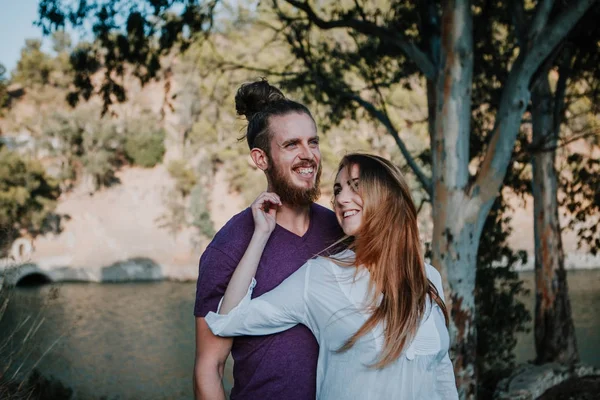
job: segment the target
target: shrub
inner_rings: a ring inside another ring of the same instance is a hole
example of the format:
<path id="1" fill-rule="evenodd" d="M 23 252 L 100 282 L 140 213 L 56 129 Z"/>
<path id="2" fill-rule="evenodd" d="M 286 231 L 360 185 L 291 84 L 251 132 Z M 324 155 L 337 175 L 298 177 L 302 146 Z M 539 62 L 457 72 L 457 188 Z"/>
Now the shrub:
<path id="1" fill-rule="evenodd" d="M 527 331 L 527 323 L 532 319 L 525 306 L 520 300 L 528 293 L 514 268 L 515 264 L 520 261 L 524 263 L 526 259 L 526 252 L 516 252 L 509 248 L 506 241 L 512 230 L 509 224 L 511 219 L 507 214 L 507 205 L 501 195 L 496 201 L 485 223 L 479 245 L 475 299 L 476 304 L 477 354 L 477 364 L 479 372 L 478 387 L 478 398 L 485 399 L 491 398 L 499 380 L 508 375 L 515 368 L 515 358 L 514 349 L 517 342 L 516 333 Z"/>
<path id="2" fill-rule="evenodd" d="M 166 135 L 164 129 L 160 128 L 156 126 L 150 127 L 146 124 L 139 121 L 135 121 L 128 126 L 126 136 L 124 150 L 126 156 L 131 163 L 145 168 L 149 168 L 154 166 L 162 161 L 165 151 L 164 141 Z"/>
<path id="3" fill-rule="evenodd" d="M 93 177 L 96 189 L 103 186 L 108 186 L 115 182 L 115 174 L 122 162 L 120 156 L 123 140 L 114 121 L 107 117 L 101 118 L 98 110 L 93 107 L 86 107 L 67 112 L 57 112 L 45 121 L 44 133 L 46 140 L 46 146 L 50 151 L 60 162 L 60 170 L 58 177 L 63 183 L 66 189 L 70 188 L 85 175 Z"/>
<path id="4" fill-rule="evenodd" d="M 216 232 L 210 214 L 208 207 L 207 195 L 202 185 L 197 184 L 191 191 L 190 206 L 189 211 L 192 217 L 192 225 L 196 227 L 203 236 L 210 238 L 214 236 Z"/>
<path id="5" fill-rule="evenodd" d="M 187 197 L 190 193 L 192 189 L 197 182 L 197 179 L 195 175 L 193 170 L 187 166 L 185 161 L 181 160 L 174 160 L 169 163 L 168 167 L 168 171 L 175 180 L 176 184 L 175 185 L 176 189 L 183 197 Z"/>
<path id="6" fill-rule="evenodd" d="M 47 218 L 51 216 L 55 208 L 60 191 L 57 182 L 47 175 L 43 167 L 39 162 L 26 159 L 16 153 L 4 148 L 0 148 L 0 256 L 20 231 L 26 231 L 34 235 L 43 231 Z"/>

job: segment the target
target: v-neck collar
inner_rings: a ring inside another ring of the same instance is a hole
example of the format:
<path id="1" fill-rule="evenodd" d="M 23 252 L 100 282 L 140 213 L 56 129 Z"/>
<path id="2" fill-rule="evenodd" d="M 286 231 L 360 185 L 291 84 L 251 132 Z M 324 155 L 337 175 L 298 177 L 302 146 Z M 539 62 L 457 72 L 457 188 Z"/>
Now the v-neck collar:
<path id="1" fill-rule="evenodd" d="M 294 237 L 297 240 L 299 240 L 303 242 L 309 237 L 311 232 L 313 228 L 314 212 L 314 203 L 310 205 L 309 212 L 309 224 L 308 228 L 304 234 L 304 235 L 300 236 L 278 224 L 276 224 L 276 229 L 278 229 L 281 231 L 285 232 L 289 235 Z"/>

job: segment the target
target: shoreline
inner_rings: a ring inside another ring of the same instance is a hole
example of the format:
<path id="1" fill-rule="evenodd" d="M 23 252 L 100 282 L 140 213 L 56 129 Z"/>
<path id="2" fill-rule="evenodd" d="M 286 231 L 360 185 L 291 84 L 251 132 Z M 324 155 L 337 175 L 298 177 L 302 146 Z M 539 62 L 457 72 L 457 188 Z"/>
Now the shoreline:
<path id="1" fill-rule="evenodd" d="M 198 275 L 198 267 L 197 263 L 185 265 L 180 264 L 174 265 L 159 263 L 149 258 L 141 256 L 115 262 L 109 265 L 98 267 L 76 267 L 69 264 L 65 257 L 54 257 L 43 260 L 16 260 L 12 258 L 0 259 L 0 287 L 4 282 L 10 285 L 15 285 L 27 277 L 50 283 L 67 282 L 109 283 L 130 282 L 157 282 L 161 281 L 182 282 L 196 282 Z M 595 256 L 588 253 L 570 253 L 565 255 L 565 270 L 570 271 L 600 269 L 600 255 Z M 515 272 L 534 272 L 534 266 L 535 260 L 533 255 L 529 255 L 526 263 L 517 263 L 514 267 Z M 494 263 L 494 266 L 506 266 L 506 261 Z"/>

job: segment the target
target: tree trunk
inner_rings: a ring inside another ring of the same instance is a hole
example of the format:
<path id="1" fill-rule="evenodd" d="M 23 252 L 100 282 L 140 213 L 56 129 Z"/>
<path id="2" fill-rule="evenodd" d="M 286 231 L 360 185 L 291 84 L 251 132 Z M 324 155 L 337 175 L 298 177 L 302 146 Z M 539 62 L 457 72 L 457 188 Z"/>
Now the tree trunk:
<path id="1" fill-rule="evenodd" d="M 579 359 L 568 291 L 560 224 L 558 216 L 557 187 L 557 174 L 554 166 L 559 124 L 554 120 L 553 105 L 553 98 L 547 76 L 542 76 L 532 91 L 533 154 L 532 161 L 533 174 L 532 187 L 534 202 L 535 271 L 536 283 L 535 315 L 534 330 L 535 334 L 536 362 L 541 363 L 551 362 L 570 363 L 578 361 Z M 557 101 L 561 95 L 557 87 Z"/>
<path id="2" fill-rule="evenodd" d="M 476 259 L 479 235 L 476 224 L 468 215 L 469 196 L 467 192 L 469 183 L 469 145 L 471 110 L 471 91 L 473 67 L 472 19 L 469 1 L 459 0 L 445 2 L 442 16 L 440 53 L 435 90 L 435 126 L 432 132 L 432 156 L 433 194 L 432 199 L 434 230 L 432 240 L 432 263 L 439 268 L 448 286 L 445 291 L 447 304 L 451 319 L 450 336 L 453 340 L 452 353 L 459 394 L 462 399 L 471 399 L 476 397 L 476 344 L 474 292 L 475 286 Z"/>
<path id="3" fill-rule="evenodd" d="M 476 362 L 475 302 L 474 295 L 476 268 L 476 260 L 479 236 L 475 234 L 473 224 L 458 220 L 456 216 L 463 213 L 457 200 L 465 195 L 460 192 L 450 192 L 440 185 L 436 185 L 434 189 L 433 209 L 434 229 L 432 240 L 432 264 L 441 268 L 442 275 L 450 288 L 445 288 L 447 304 L 451 319 L 450 330 L 450 337 L 454 339 L 452 350 L 452 357 L 460 399 L 472 399 L 476 397 L 476 381 L 477 377 Z"/>

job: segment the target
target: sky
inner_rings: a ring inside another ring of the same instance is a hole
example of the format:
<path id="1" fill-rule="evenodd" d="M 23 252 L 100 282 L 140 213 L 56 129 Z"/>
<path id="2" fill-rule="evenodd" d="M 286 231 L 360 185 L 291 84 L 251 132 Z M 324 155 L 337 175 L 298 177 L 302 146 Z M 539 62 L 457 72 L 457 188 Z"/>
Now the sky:
<path id="1" fill-rule="evenodd" d="M 14 69 L 20 56 L 20 52 L 25 43 L 25 40 L 29 38 L 42 38 L 41 29 L 32 24 L 37 18 L 38 0 L 0 0 L 0 63 L 6 67 L 7 71 L 7 75 Z M 46 37 L 43 49 L 50 52 L 50 40 Z"/>
<path id="2" fill-rule="evenodd" d="M 24 47 L 26 39 L 35 38 L 42 39 L 43 43 L 42 50 L 48 53 L 52 53 L 51 45 L 51 41 L 49 37 L 43 38 L 41 29 L 33 24 L 38 19 L 38 8 L 39 0 L 0 0 L 0 63 L 6 67 L 7 71 L 6 77 L 10 77 L 10 72 L 15 68 L 20 57 L 20 51 Z M 66 29 L 70 33 L 73 44 L 78 43 L 77 36 L 81 37 L 81 31 L 74 31 L 68 28 Z M 233 5 L 237 2 L 233 0 Z"/>

